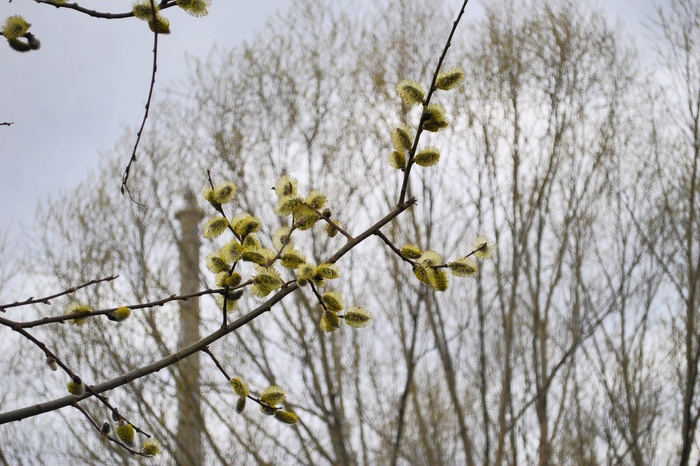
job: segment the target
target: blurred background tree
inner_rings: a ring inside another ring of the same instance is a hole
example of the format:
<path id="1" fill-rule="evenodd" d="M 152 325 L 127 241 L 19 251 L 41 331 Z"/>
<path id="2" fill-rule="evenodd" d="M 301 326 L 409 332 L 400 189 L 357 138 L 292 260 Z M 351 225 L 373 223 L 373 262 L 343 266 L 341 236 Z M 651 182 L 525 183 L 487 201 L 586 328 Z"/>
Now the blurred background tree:
<path id="1" fill-rule="evenodd" d="M 408 191 L 419 203 L 382 231 L 391 241 L 460 256 L 470 253 L 475 235 L 492 235 L 499 247 L 471 282 L 457 283 L 441 294 L 417 281 L 407 266 L 376 237 L 343 258 L 344 280 L 338 286 L 348 302 L 361 302 L 375 311 L 372 325 L 361 332 L 322 333 L 317 323 L 315 298 L 305 290 L 211 347 L 224 366 L 257 386 L 284 384 L 301 422 L 293 428 L 269 421 L 248 407 L 241 418 L 234 412 L 235 397 L 210 359 L 200 354 L 197 412 L 202 412 L 201 464 L 444 464 L 688 464 L 697 460 L 698 273 L 700 262 L 697 209 L 698 111 L 700 4 L 694 0 L 672 0 L 658 11 L 659 67 L 645 69 L 632 42 L 597 9 L 568 0 L 526 1 L 498 0 L 458 31 L 444 69 L 460 65 L 466 72 L 465 86 L 441 99 L 452 119 L 449 129 L 424 139 L 442 150 L 441 164 L 414 174 Z M 358 230 L 395 203 L 401 179 L 388 165 L 391 129 L 420 117 L 396 98 L 395 84 L 406 77 L 428 83 L 453 14 L 442 2 L 384 0 L 364 9 L 318 0 L 296 0 L 287 13 L 276 17 L 252 41 L 232 50 L 214 48 L 207 60 L 192 60 L 191 76 L 159 104 L 130 183 L 131 193 L 147 205 L 124 204 L 115 188 L 135 135 L 128 133 L 105 158 L 102 168 L 73 191 L 39 208 L 28 257 L 32 276 L 65 287 L 117 272 L 122 279 L 85 289 L 82 299 L 94 307 L 158 299 L 184 287 L 178 267 L 184 236 L 176 217 L 207 184 L 207 169 L 216 180 L 231 179 L 239 186 L 239 207 L 260 217 L 271 235 L 280 222 L 272 207 L 274 180 L 289 173 L 307 187 L 331 194 L 333 215 L 350 231 Z M 42 337 L 92 380 L 105 380 L 178 350 L 180 305 L 173 303 L 134 314 L 127 327 L 96 320 L 86 327 L 52 326 Z M 177 425 L 183 414 L 175 399 L 191 371 L 177 365 L 116 390 L 109 396 L 162 441 L 165 464 L 195 464 L 181 453 L 193 445 Z M 128 452 L 104 446 L 77 412 L 62 410 L 45 422 L 44 441 L 32 464 L 52 464 L 58 456 L 83 464 L 130 463 Z M 296 240 L 317 264 L 334 250 L 322 231 Z M 199 300 L 200 330 L 204 333 L 221 325 L 213 298 Z M 64 381 L 51 375 L 22 382 L 35 393 L 60 395 Z M 26 441 L 0 446 L 7 463 L 27 461 Z M 218 243 L 204 239 L 198 288 L 213 287 L 202 257 Z M 23 425 L 11 427 L 19 438 L 37 439 Z M 87 401 L 96 418 L 109 416 L 101 405 Z M 240 307 L 252 308 L 260 301 L 246 294 Z M 211 212 L 199 195 L 199 210 Z"/>

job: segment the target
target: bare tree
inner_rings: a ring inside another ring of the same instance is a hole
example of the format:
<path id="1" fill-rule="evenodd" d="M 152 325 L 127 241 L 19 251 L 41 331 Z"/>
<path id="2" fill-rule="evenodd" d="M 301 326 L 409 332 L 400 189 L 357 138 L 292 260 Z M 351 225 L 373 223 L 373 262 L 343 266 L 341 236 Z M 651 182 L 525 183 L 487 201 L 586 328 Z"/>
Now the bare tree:
<path id="1" fill-rule="evenodd" d="M 617 118 L 638 88 L 625 44 L 600 13 L 587 10 L 571 2 L 537 3 L 524 7 L 522 3 L 504 2 L 487 7 L 485 17 L 470 36 L 467 85 L 462 101 L 454 102 L 463 118 L 454 126 L 470 134 L 469 157 L 461 158 L 461 179 L 454 179 L 470 193 L 465 203 L 455 196 L 453 211 L 470 212 L 476 224 L 493 233 L 500 246 L 496 253 L 493 276 L 480 276 L 475 296 L 469 297 L 475 327 L 473 353 L 479 355 L 470 365 L 479 369 L 471 374 L 480 407 L 474 410 L 486 438 L 481 443 L 486 463 L 500 464 L 520 461 L 551 464 L 555 461 L 594 464 L 597 460 L 596 417 L 581 417 L 586 391 L 594 388 L 578 349 L 587 344 L 613 308 L 613 300 L 626 290 L 614 290 L 617 294 L 597 295 L 592 291 L 600 286 L 596 270 L 597 229 L 607 223 L 602 195 L 611 183 L 608 174 L 612 157 L 621 157 L 625 139 L 632 137 L 633 127 Z M 571 435 L 577 436 L 578 451 L 570 449 Z"/>
<path id="2" fill-rule="evenodd" d="M 698 338 L 698 318 L 700 283 L 700 250 L 698 230 L 700 226 L 697 213 L 700 191 L 698 180 L 700 165 L 700 51 L 697 39 L 700 32 L 700 4 L 689 0 L 672 0 L 666 8 L 658 8 L 658 26 L 662 40 L 659 51 L 664 68 L 662 76 L 667 85 L 666 96 L 668 108 L 661 104 L 658 109 L 660 116 L 650 136 L 654 167 L 654 211 L 660 214 L 640 221 L 641 230 L 645 232 L 651 252 L 664 272 L 672 298 L 669 299 L 670 321 L 675 343 L 671 349 L 677 378 L 678 416 L 682 421 L 680 428 L 679 463 L 686 466 L 698 456 L 692 452 L 696 441 L 697 420 L 700 414 L 697 408 L 698 364 L 700 360 L 700 342 Z"/>

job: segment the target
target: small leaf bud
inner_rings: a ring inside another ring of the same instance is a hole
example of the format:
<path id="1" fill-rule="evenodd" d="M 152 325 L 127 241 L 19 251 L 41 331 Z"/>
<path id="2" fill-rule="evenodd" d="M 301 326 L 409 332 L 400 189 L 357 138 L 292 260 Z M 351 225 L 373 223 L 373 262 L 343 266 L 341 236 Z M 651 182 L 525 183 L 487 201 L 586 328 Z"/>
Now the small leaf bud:
<path id="1" fill-rule="evenodd" d="M 143 442 L 141 449 L 141 454 L 151 457 L 159 455 L 162 453 L 162 449 L 161 445 L 159 441 L 155 439 L 148 439 Z"/>
<path id="2" fill-rule="evenodd" d="M 339 225 L 338 221 L 331 221 L 331 223 L 327 223 L 325 229 L 326 234 L 331 238 L 336 237 L 339 231 L 337 227 L 335 226 L 339 226 Z"/>
<path id="3" fill-rule="evenodd" d="M 427 147 L 422 150 L 418 152 L 415 156 L 414 160 L 416 164 L 423 167 L 427 167 L 432 166 L 438 163 L 440 159 L 440 153 L 437 148 L 431 147 Z"/>
<path id="4" fill-rule="evenodd" d="M 343 303 L 342 296 L 339 292 L 333 291 L 328 291 L 322 296 L 322 300 L 324 304 L 325 304 L 329 311 L 338 313 L 337 312 L 343 309 Z"/>
<path id="5" fill-rule="evenodd" d="M 276 406 L 285 402 L 286 396 L 286 392 L 283 388 L 276 385 L 273 385 L 268 387 L 264 390 L 260 396 L 260 400 L 264 403 L 270 406 Z"/>
<path id="6" fill-rule="evenodd" d="M 308 195 L 306 199 L 306 203 L 312 208 L 318 210 L 322 209 L 325 205 L 327 201 L 327 198 L 325 194 L 319 191 L 311 191 Z"/>
<path id="7" fill-rule="evenodd" d="M 77 397 L 82 397 L 85 393 L 85 387 L 81 379 L 76 374 L 67 384 L 67 388 L 68 392 Z"/>
<path id="8" fill-rule="evenodd" d="M 126 320 L 131 314 L 130 307 L 122 306 L 110 313 L 106 314 L 107 318 L 112 321 L 120 322 Z"/>
<path id="9" fill-rule="evenodd" d="M 324 311 L 321 320 L 319 324 L 319 328 L 324 332 L 328 333 L 332 332 L 336 330 L 340 327 L 339 316 L 334 312 Z"/>
<path id="10" fill-rule="evenodd" d="M 459 86 L 463 81 L 465 77 L 465 73 L 463 69 L 459 68 L 455 68 L 445 72 L 441 71 L 438 75 L 436 82 L 436 88 L 443 90 L 450 90 L 455 88 Z"/>
<path id="11" fill-rule="evenodd" d="M 393 150 L 389 157 L 389 162 L 393 168 L 398 169 L 405 170 L 407 161 L 405 153 L 402 151 Z"/>
<path id="12" fill-rule="evenodd" d="M 56 360 L 52 357 L 48 356 L 46 360 L 46 363 L 52 371 L 57 371 L 58 368 Z"/>
<path id="13" fill-rule="evenodd" d="M 425 97 L 425 92 L 421 84 L 418 82 L 410 80 L 401 80 L 396 87 L 397 92 L 404 102 L 410 105 L 414 105 L 422 103 Z"/>
<path id="14" fill-rule="evenodd" d="M 412 148 L 414 136 L 412 133 L 411 129 L 406 126 L 402 126 L 394 129 L 391 134 L 392 143 L 396 151 L 400 151 L 409 150 Z"/>
<path id="15" fill-rule="evenodd" d="M 275 414 L 275 419 L 281 422 L 292 425 L 298 423 L 298 417 L 295 413 L 288 411 L 278 410 Z"/>
<path id="16" fill-rule="evenodd" d="M 77 302 L 73 302 L 68 305 L 65 312 L 66 315 L 77 315 L 89 313 L 93 310 L 89 305 L 82 303 Z M 73 319 L 70 322 L 76 325 L 83 325 L 87 321 L 87 317 L 77 317 Z"/>
<path id="17" fill-rule="evenodd" d="M 439 104 L 434 103 L 427 106 L 424 110 L 422 119 L 423 121 L 423 128 L 427 131 L 436 132 L 446 128 L 450 124 L 445 113 L 445 109 Z"/>
<path id="18" fill-rule="evenodd" d="M 242 397 L 247 397 L 250 393 L 249 387 L 247 382 L 240 377 L 235 377 L 230 380 L 230 383 L 236 394 Z"/>
<path id="19" fill-rule="evenodd" d="M 335 279 L 340 277 L 339 267 L 335 264 L 326 263 L 322 263 L 316 267 L 316 272 L 315 270 L 314 276 L 326 279 Z"/>
<path id="20" fill-rule="evenodd" d="M 453 262 L 447 264 L 451 271 L 454 276 L 459 277 L 469 277 L 474 275 L 478 271 L 478 267 L 477 263 L 472 258 L 466 257 Z"/>
<path id="21" fill-rule="evenodd" d="M 347 311 L 344 316 L 346 323 L 352 327 L 357 328 L 362 328 L 368 326 L 371 319 L 371 314 L 365 309 L 361 307 L 356 306 L 352 306 Z"/>
<path id="22" fill-rule="evenodd" d="M 133 425 L 122 420 L 119 424 L 116 429 L 116 433 L 118 437 L 121 441 L 129 446 L 133 446 L 134 444 L 135 429 L 134 429 Z"/>
<path id="23" fill-rule="evenodd" d="M 487 259 L 491 257 L 495 248 L 495 242 L 491 240 L 486 236 L 480 235 L 475 240 L 473 244 L 474 256 L 480 259 Z"/>
<path id="24" fill-rule="evenodd" d="M 263 414 L 270 416 L 274 415 L 277 411 L 277 409 L 276 408 L 265 405 L 260 405 L 260 409 Z"/>
<path id="25" fill-rule="evenodd" d="M 417 259 L 422 256 L 422 251 L 417 246 L 410 244 L 406 244 L 400 249 L 400 253 L 405 257 L 409 259 Z"/>
<path id="26" fill-rule="evenodd" d="M 204 16 L 208 14 L 208 7 L 212 0 L 176 0 L 177 5 L 189 14 L 193 16 Z"/>
<path id="27" fill-rule="evenodd" d="M 288 175 L 282 175 L 277 182 L 274 188 L 276 192 L 279 197 L 288 196 L 296 196 L 297 194 L 298 184 L 297 180 Z"/>
<path id="28" fill-rule="evenodd" d="M 108 421 L 104 421 L 100 429 L 101 434 L 104 436 L 108 435 L 111 431 L 111 425 Z"/>
<path id="29" fill-rule="evenodd" d="M 13 15 L 6 18 L 2 31 L 6 39 L 10 40 L 17 39 L 24 36 L 28 31 L 31 24 L 26 21 L 22 16 L 17 15 Z"/>
<path id="30" fill-rule="evenodd" d="M 156 16 L 155 24 L 151 15 L 148 20 L 148 24 L 151 31 L 156 32 L 160 34 L 170 34 L 170 27 L 169 20 L 158 13 Z"/>
<path id="31" fill-rule="evenodd" d="M 244 411 L 246 404 L 247 397 L 239 397 L 236 403 L 235 409 L 238 414 L 240 414 Z"/>
<path id="32" fill-rule="evenodd" d="M 204 237 L 212 239 L 216 238 L 222 234 L 229 226 L 229 222 L 225 217 L 219 216 L 215 216 L 207 221 L 203 227 L 204 231 Z"/>

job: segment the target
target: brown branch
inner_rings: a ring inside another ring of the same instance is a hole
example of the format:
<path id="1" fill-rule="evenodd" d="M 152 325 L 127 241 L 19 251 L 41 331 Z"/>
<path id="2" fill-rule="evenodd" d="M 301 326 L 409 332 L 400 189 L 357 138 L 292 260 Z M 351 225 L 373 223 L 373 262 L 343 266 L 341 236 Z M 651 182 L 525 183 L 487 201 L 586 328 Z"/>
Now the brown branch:
<path id="1" fill-rule="evenodd" d="M 462 17 L 469 0 L 464 1 L 451 30 L 442 53 L 439 58 L 432 80 L 431 84 L 423 104 L 424 109 L 428 106 L 433 94 L 436 89 L 436 83 L 439 73 L 455 32 Z M 422 116 L 417 129 L 413 145 L 409 153 L 399 198 L 398 204 L 401 205 L 404 201 L 407 194 L 409 177 L 414 160 L 415 154 L 423 129 L 424 116 Z"/>
<path id="2" fill-rule="evenodd" d="M 121 190 L 122 195 L 126 191 L 130 199 L 137 204 L 144 206 L 133 198 L 127 184 L 132 163 L 137 162 L 136 154 L 148 116 L 153 94 L 157 69 L 158 32 L 158 24 L 156 16 L 156 10 L 154 0 L 150 0 L 152 11 L 153 31 L 154 35 L 153 56 L 151 80 L 143 118 L 139 129 L 130 160 L 124 172 Z"/>
<path id="3" fill-rule="evenodd" d="M 82 413 L 88 420 L 91 425 L 102 435 L 110 441 L 129 451 L 132 455 L 136 455 L 148 458 L 150 458 L 150 456 L 133 449 L 124 443 L 120 440 L 116 439 L 111 436 L 103 434 L 99 425 L 95 421 L 91 415 L 81 406 L 76 402 L 71 405 Z"/>
<path id="4" fill-rule="evenodd" d="M 323 213 L 317 209 L 314 209 L 316 213 L 320 216 L 320 220 L 323 220 L 334 228 L 344 236 L 350 241 L 353 239 L 349 232 L 348 232 L 339 225 L 329 218 L 323 215 Z"/>
<path id="5" fill-rule="evenodd" d="M 265 303 L 259 306 L 249 313 L 224 327 L 219 329 L 200 340 L 166 357 L 154 362 L 92 387 L 96 392 L 101 393 L 120 387 L 140 378 L 168 367 L 189 356 L 199 351 L 230 333 L 244 326 L 266 312 L 270 311 L 273 305 L 298 288 L 297 284 L 281 290 Z M 81 397 L 69 396 L 0 414 L 0 424 L 20 420 L 66 407 L 76 401 L 89 397 L 93 395 L 87 393 Z"/>
<path id="6" fill-rule="evenodd" d="M 1 124 L 0 122 L 0 126 L 10 126 L 15 123 L 13 122 L 2 122 Z"/>
<path id="7" fill-rule="evenodd" d="M 209 355 L 212 360 L 228 382 L 231 378 L 218 360 L 213 354 L 209 348 L 210 347 L 204 347 L 201 351 Z M 246 398 L 250 399 L 261 406 L 271 409 L 276 410 L 280 410 L 281 408 L 274 406 L 269 405 L 263 402 L 258 398 L 253 397 L 252 395 L 248 394 Z"/>
<path id="8" fill-rule="evenodd" d="M 0 312 L 5 312 L 6 309 L 40 303 L 50 305 L 50 300 L 64 295 L 71 294 L 80 289 L 102 282 L 106 282 L 114 280 L 119 277 L 119 275 L 115 275 L 104 278 L 95 279 L 78 286 L 70 288 L 59 293 L 41 298 L 35 298 L 31 297 L 24 301 L 11 303 L 12 304 L 0 304 Z"/>
<path id="9" fill-rule="evenodd" d="M 231 381 L 231 378 L 218 360 L 213 354 L 208 346 L 200 350 L 203 352 L 210 356 L 210 357 L 222 374 L 223 374 L 227 381 Z"/>
<path id="10" fill-rule="evenodd" d="M 296 283 L 292 283 L 287 287 L 283 288 L 265 302 L 242 317 L 217 330 L 198 341 L 166 357 L 99 384 L 90 387 L 90 392 L 80 397 L 68 396 L 41 403 L 0 414 L 0 424 L 17 421 L 63 408 L 83 399 L 93 396 L 93 393 L 102 393 L 119 387 L 170 366 L 187 357 L 198 352 L 227 335 L 246 325 L 263 314 L 271 310 L 274 305 L 299 288 Z M 344 255 L 410 207 L 416 202 L 413 198 L 401 205 L 397 206 L 389 213 L 364 232 L 346 244 L 324 262 L 335 263 Z"/>
<path id="11" fill-rule="evenodd" d="M 117 409 L 110 404 L 108 399 L 95 390 L 91 386 L 87 384 L 79 377 L 54 353 L 40 340 L 22 328 L 16 327 L 11 328 L 40 349 L 46 357 L 47 361 L 50 361 L 60 367 L 71 379 L 77 383 L 83 382 L 86 392 L 95 397 L 111 411 L 117 417 L 124 419 L 120 414 Z M 150 438 L 151 436 L 133 423 L 129 422 L 134 426 L 135 430 Z M 78 400 L 78 397 L 71 395 L 74 399 Z"/>
<path id="12" fill-rule="evenodd" d="M 55 3 L 50 0 L 35 0 L 36 3 L 45 4 L 59 8 L 64 8 L 80 12 L 92 17 L 104 19 L 122 19 L 134 17 L 133 11 L 122 13 L 115 13 L 101 12 L 94 10 L 90 10 L 81 6 L 77 3 L 65 3 L 61 4 Z M 176 2 L 173 0 L 163 0 L 159 5 L 159 9 L 161 10 L 175 6 Z M 152 5 L 153 7 L 153 1 L 151 1 Z"/>
<path id="13" fill-rule="evenodd" d="M 51 323 L 63 322 L 69 320 L 75 319 L 76 317 L 83 318 L 108 314 L 118 309 L 114 307 L 85 313 L 73 314 L 67 314 L 39 319 L 33 321 L 21 322 L 14 322 L 7 319 L 0 318 L 0 324 L 12 327 L 25 328 L 31 328 Z M 206 289 L 193 293 L 182 295 L 174 295 L 151 302 L 131 305 L 126 305 L 132 310 L 143 309 L 162 306 L 167 303 L 174 301 L 184 301 L 206 295 L 217 294 L 223 294 L 225 290 L 223 287 L 218 289 Z M 252 283 L 248 281 L 235 288 L 230 288 L 229 290 L 239 289 Z"/>
<path id="14" fill-rule="evenodd" d="M 381 231 L 378 231 L 374 234 L 378 237 L 397 255 L 404 261 L 409 263 L 414 268 L 416 264 L 414 260 L 409 259 L 403 255 L 400 251 Z"/>

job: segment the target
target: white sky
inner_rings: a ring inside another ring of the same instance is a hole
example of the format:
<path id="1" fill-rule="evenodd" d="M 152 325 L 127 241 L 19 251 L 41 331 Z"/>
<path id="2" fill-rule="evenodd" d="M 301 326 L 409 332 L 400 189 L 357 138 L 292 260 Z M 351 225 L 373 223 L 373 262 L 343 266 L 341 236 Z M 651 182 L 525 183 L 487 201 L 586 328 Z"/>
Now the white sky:
<path id="1" fill-rule="evenodd" d="M 13 126 L 0 126 L 0 233 L 11 224 L 12 238 L 21 235 L 21 226 L 31 224 L 37 203 L 58 192 L 69 190 L 99 165 L 99 149 L 112 147 L 126 127 L 136 130 L 140 123 L 147 94 L 152 64 L 152 35 L 145 23 L 134 19 L 110 20 L 92 18 L 68 9 L 59 9 L 29 0 L 0 0 L 0 24 L 8 16 L 21 13 L 32 25 L 31 30 L 42 42 L 41 50 L 22 54 L 11 50 L 0 37 L 0 122 L 11 121 Z M 175 8 L 164 11 L 171 22 L 172 35 L 160 37 L 156 98 L 164 95 L 163 89 L 186 77 L 185 52 L 200 58 L 206 56 L 214 43 L 228 48 L 252 38 L 253 32 L 262 28 L 269 14 L 286 9 L 292 0 L 265 0 L 261 1 L 213 0 L 209 17 L 194 18 Z M 590 0 L 610 11 L 611 18 L 623 20 L 627 32 L 636 35 L 642 33 L 641 21 L 647 21 L 653 12 L 652 0 Z M 79 2 L 82 6 L 101 10 L 109 5 L 112 13 L 130 10 L 132 0 L 104 1 L 84 0 Z M 467 9 L 467 15 L 482 9 L 472 0 Z M 641 51 L 650 43 L 648 39 L 639 43 Z M 114 179 L 114 190 L 119 189 L 121 179 Z"/>

